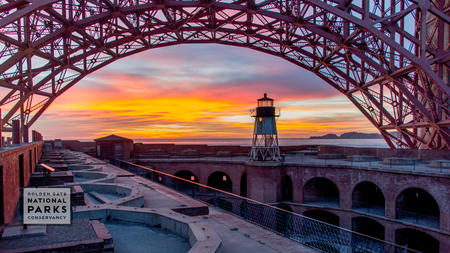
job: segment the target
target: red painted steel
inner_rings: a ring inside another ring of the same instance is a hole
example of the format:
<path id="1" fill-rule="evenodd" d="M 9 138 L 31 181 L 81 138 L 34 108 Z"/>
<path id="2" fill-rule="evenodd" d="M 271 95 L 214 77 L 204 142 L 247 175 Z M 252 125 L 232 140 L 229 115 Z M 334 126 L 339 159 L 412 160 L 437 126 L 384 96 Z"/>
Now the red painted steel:
<path id="1" fill-rule="evenodd" d="M 21 143 L 20 136 L 20 121 L 18 120 L 12 120 L 12 144 L 19 144 Z"/>
<path id="2" fill-rule="evenodd" d="M 149 49 L 185 43 L 214 43 L 246 47 L 283 58 L 316 74 L 342 93 L 360 110 L 381 133 L 391 148 L 448 149 L 450 144 L 449 96 L 450 92 L 449 81 L 450 54 L 449 50 L 450 2 L 445 0 L 358 0 L 202 0 L 198 1 L 142 0 L 0 0 L 0 94 L 4 95 L 0 102 L 0 107 L 7 108 L 2 124 L 4 130 L 11 130 L 11 119 L 20 119 L 28 128 L 36 121 L 54 100 L 88 74 L 120 58 Z"/>
<path id="3" fill-rule="evenodd" d="M 3 144 L 2 128 L 1 125 L 2 127 L 2 122 L 1 111 L 1 107 L 0 109 L 0 148 L 2 148 Z"/>

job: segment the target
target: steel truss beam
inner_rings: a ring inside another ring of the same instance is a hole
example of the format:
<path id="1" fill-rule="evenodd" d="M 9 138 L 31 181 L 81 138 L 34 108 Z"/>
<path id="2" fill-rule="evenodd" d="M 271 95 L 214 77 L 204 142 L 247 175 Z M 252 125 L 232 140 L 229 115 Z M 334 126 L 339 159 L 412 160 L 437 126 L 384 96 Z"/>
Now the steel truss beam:
<path id="1" fill-rule="evenodd" d="M 392 0 L 388 1 L 368 0 L 357 1 L 347 0 L 209 0 L 192 1 L 146 0 L 7 0 L 0 0 L 0 93 L 3 97 L 0 101 L 0 106 L 8 111 L 3 117 L 3 128 L 7 129 L 13 119 L 21 119 L 24 126 L 30 127 L 56 98 L 87 75 L 118 59 L 149 49 L 185 43 L 215 43 L 249 48 L 280 57 L 316 74 L 347 97 L 369 120 L 381 133 L 391 148 L 448 149 L 450 144 L 449 93 L 450 52 L 449 48 L 450 2 L 445 0 Z"/>

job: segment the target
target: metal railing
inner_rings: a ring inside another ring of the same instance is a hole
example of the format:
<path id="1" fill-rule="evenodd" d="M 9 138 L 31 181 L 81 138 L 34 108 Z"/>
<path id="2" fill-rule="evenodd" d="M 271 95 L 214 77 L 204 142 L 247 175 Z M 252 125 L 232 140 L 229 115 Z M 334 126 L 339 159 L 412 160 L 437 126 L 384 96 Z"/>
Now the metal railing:
<path id="1" fill-rule="evenodd" d="M 161 184 L 165 186 L 188 195 L 191 197 L 210 204 L 258 225 L 278 233 L 287 238 L 308 246 L 325 252 L 358 253 L 367 252 L 380 253 L 385 252 L 394 253 L 419 252 L 414 250 L 410 249 L 339 227 L 273 206 L 266 204 L 231 193 L 227 192 L 166 173 L 139 165 L 119 160 L 110 160 L 110 163 L 135 174 Z"/>
<path id="2" fill-rule="evenodd" d="M 396 219 L 406 222 L 416 224 L 423 226 L 439 229 L 440 225 L 440 220 L 438 214 L 434 216 L 429 214 L 400 209 L 401 208 L 396 208 Z"/>
<path id="3" fill-rule="evenodd" d="M 384 216 L 385 214 L 385 208 L 384 203 L 371 203 L 366 201 L 362 201 L 352 200 L 352 209 L 355 210 L 364 212 L 377 215 Z"/>

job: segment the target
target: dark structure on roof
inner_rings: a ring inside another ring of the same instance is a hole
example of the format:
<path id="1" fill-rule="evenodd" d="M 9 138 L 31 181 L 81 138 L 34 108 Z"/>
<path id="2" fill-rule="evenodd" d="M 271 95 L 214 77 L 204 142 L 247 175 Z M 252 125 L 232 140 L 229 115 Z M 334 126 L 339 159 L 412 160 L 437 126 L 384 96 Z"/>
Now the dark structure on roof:
<path id="1" fill-rule="evenodd" d="M 95 139 L 96 145 L 96 153 L 99 158 L 106 159 L 112 159 L 129 160 L 133 151 L 133 140 L 119 136 L 115 135 L 111 135 L 101 138 Z"/>
<path id="2" fill-rule="evenodd" d="M 251 116 L 255 118 L 254 129 L 252 141 L 252 146 L 250 154 L 250 161 L 280 161 L 281 158 L 276 125 L 276 118 L 279 117 L 279 109 L 274 107 L 274 99 L 267 97 L 267 93 L 264 93 L 264 97 L 257 100 L 257 107 L 251 111 Z"/>

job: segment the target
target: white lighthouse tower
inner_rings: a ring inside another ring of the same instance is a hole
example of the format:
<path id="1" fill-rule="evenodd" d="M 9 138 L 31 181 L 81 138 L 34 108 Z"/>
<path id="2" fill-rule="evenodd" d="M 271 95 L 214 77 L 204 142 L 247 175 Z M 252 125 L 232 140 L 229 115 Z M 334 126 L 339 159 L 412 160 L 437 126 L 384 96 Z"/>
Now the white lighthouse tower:
<path id="1" fill-rule="evenodd" d="M 265 92 L 264 97 L 257 100 L 257 105 L 256 109 L 251 109 L 251 116 L 255 118 L 254 129 L 251 152 L 250 153 L 250 160 L 255 161 L 280 161 L 281 159 L 276 126 L 276 118 L 279 117 L 279 109 L 274 107 L 273 103 L 273 99 L 269 98 Z"/>

